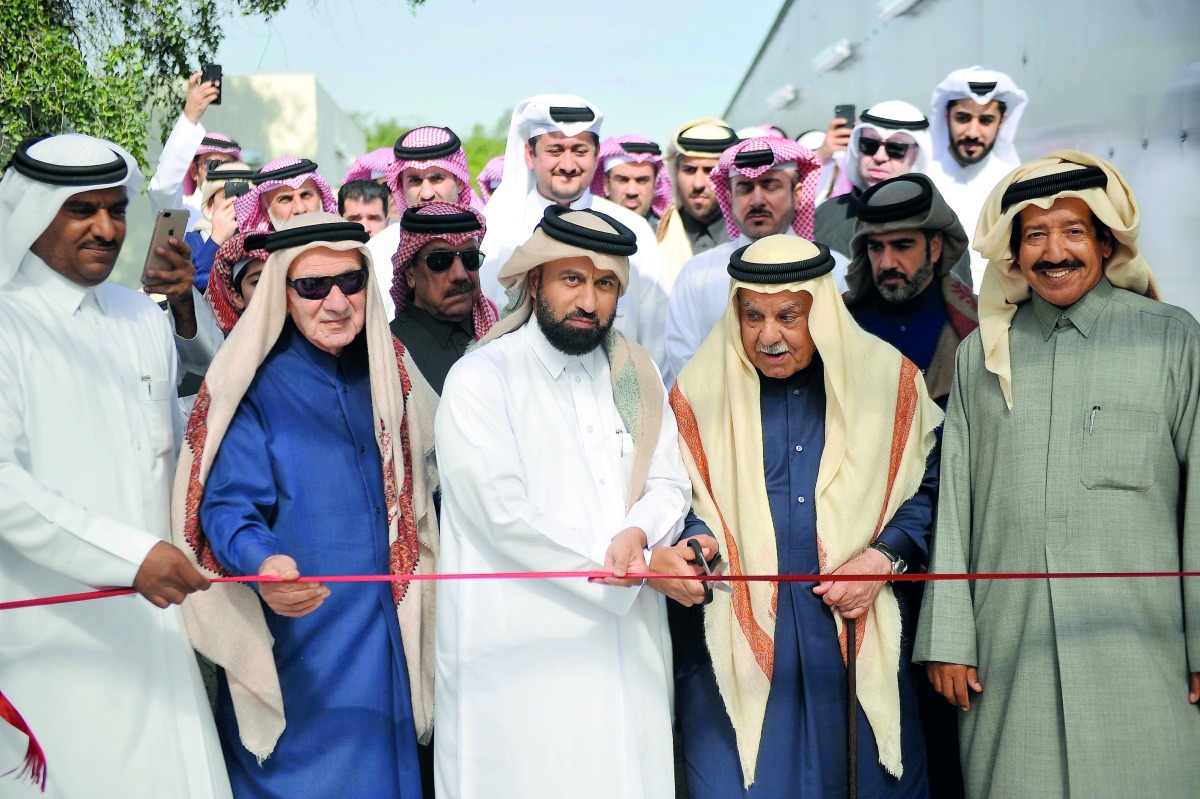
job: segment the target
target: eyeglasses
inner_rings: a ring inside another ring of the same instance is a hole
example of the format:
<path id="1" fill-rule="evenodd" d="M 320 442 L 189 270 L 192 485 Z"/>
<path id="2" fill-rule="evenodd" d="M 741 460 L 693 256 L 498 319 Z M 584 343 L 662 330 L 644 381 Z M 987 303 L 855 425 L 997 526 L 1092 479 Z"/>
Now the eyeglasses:
<path id="1" fill-rule="evenodd" d="M 223 164 L 232 162 L 235 159 L 224 159 L 210 158 L 203 162 L 206 172 L 214 172 L 217 168 Z"/>
<path id="2" fill-rule="evenodd" d="M 430 271 L 436 273 L 443 273 L 452 267 L 455 258 L 461 258 L 465 270 L 473 272 L 479 270 L 485 259 L 485 255 L 478 247 L 460 250 L 435 250 L 429 253 L 422 258 Z"/>
<path id="3" fill-rule="evenodd" d="M 859 151 L 866 156 L 874 156 L 882 144 L 889 159 L 899 160 L 905 157 L 910 148 L 917 148 L 917 143 L 906 143 L 887 141 L 864 137 L 860 137 L 858 144 Z"/>
<path id="4" fill-rule="evenodd" d="M 293 288 L 301 298 L 308 300 L 322 300 L 328 296 L 335 284 L 345 296 L 350 296 L 363 290 L 367 284 L 368 274 L 365 268 L 355 270 L 332 276 L 306 277 L 286 281 L 287 286 Z"/>

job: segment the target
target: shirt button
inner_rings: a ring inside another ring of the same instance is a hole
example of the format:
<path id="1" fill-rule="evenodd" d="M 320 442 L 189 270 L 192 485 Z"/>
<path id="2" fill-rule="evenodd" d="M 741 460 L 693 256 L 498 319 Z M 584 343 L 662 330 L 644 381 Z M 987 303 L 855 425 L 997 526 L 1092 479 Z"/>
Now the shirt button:
<path id="1" fill-rule="evenodd" d="M 376 506 L 375 511 L 377 515 L 381 514 L 381 508 L 378 506 Z"/>
<path id="2" fill-rule="evenodd" d="M 348 394 L 349 391 L 348 386 L 343 386 L 343 394 Z"/>
<path id="3" fill-rule="evenodd" d="M 133 441 L 135 450 L 141 450 L 141 446 L 140 441 Z"/>
<path id="4" fill-rule="evenodd" d="M 601 485 L 606 485 L 606 480 L 605 478 L 601 478 L 599 482 L 600 482 Z"/>
<path id="5" fill-rule="evenodd" d="M 1064 313 L 1060 317 L 1060 319 L 1065 320 L 1069 319 L 1068 318 L 1068 315 Z"/>
<path id="6" fill-rule="evenodd" d="M 798 389 L 794 389 L 793 392 L 794 395 L 799 395 L 800 391 Z"/>
<path id="7" fill-rule="evenodd" d="M 577 376 L 574 379 L 577 384 L 581 382 L 581 377 Z"/>
<path id="8" fill-rule="evenodd" d="M 360 446 L 359 449 L 360 454 L 365 454 L 366 449 L 365 446 Z"/>
<path id="9" fill-rule="evenodd" d="M 593 432 L 593 427 L 592 425 L 588 425 L 586 429 L 588 433 L 589 433 Z"/>
<path id="10" fill-rule="evenodd" d="M 798 452 L 803 452 L 803 446 L 799 445 L 797 445 L 794 449 Z"/>
<path id="11" fill-rule="evenodd" d="M 801 497 L 798 498 L 798 502 L 801 504 L 803 504 L 805 502 L 805 498 L 801 496 Z"/>
<path id="12" fill-rule="evenodd" d="M 906 332 L 907 329 L 906 326 L 900 326 L 899 329 L 902 332 Z"/>

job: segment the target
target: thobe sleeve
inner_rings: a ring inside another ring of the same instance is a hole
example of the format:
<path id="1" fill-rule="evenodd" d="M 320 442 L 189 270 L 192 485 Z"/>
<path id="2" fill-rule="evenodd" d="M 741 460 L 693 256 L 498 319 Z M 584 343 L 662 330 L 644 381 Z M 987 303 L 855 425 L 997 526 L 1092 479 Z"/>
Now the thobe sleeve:
<path id="1" fill-rule="evenodd" d="M 200 517 L 203 529 L 219 562 L 232 572 L 242 575 L 257 575 L 261 563 L 268 557 L 282 552 L 276 534 L 268 527 L 268 519 L 274 516 L 279 497 L 274 478 L 274 469 L 268 450 L 268 434 L 259 411 L 251 398 L 245 397 L 235 413 L 210 470 L 200 508 Z"/>
<path id="2" fill-rule="evenodd" d="M 664 337 L 666 325 L 668 297 L 668 287 L 658 243 L 650 232 L 643 236 L 639 236 L 638 251 L 634 257 L 638 273 L 636 302 L 638 307 L 637 340 L 661 369 L 665 368 L 666 362 Z"/>
<path id="3" fill-rule="evenodd" d="M 586 548 L 573 549 L 561 544 L 553 533 L 591 523 L 586 519 L 556 518 L 532 502 L 526 488 L 526 469 L 518 454 L 520 449 L 509 421 L 509 415 L 540 412 L 535 408 L 510 408 L 501 389 L 503 377 L 494 367 L 477 363 L 465 370 L 461 361 L 447 376 L 435 420 L 436 453 L 443 493 L 443 519 L 451 507 L 462 516 L 450 522 L 482 539 L 496 552 L 513 562 L 514 568 L 532 571 L 589 571 L 603 567 Z M 556 586 L 623 617 L 630 610 L 641 588 L 616 589 L 579 580 L 554 581 Z M 537 465 L 553 471 L 553 462 Z"/>
<path id="4" fill-rule="evenodd" d="M 185 371 L 203 377 L 206 373 L 208 368 L 220 347 L 224 342 L 224 336 L 214 317 L 210 306 L 194 286 L 192 290 L 197 328 L 196 335 L 189 340 L 175 333 L 174 340 L 179 364 L 178 379 L 183 380 Z M 173 330 L 175 325 L 173 315 L 168 314 Z"/>
<path id="5" fill-rule="evenodd" d="M 181 113 L 165 144 L 159 158 L 156 171 L 149 184 L 148 192 L 154 214 L 163 209 L 179 207 L 182 199 L 182 181 L 206 133 L 204 127 L 198 123 L 193 124 Z"/>
<path id="6" fill-rule="evenodd" d="M 930 573 L 964 573 L 969 572 L 972 528 L 972 467 L 970 447 L 970 427 L 964 395 L 964 375 L 970 375 L 970 351 L 979 348 L 977 337 L 972 336 L 958 349 L 954 377 L 948 400 L 944 435 L 942 441 L 941 476 L 936 529 L 933 537 Z M 975 621 L 971 590 L 967 581 L 927 582 L 920 612 L 913 658 L 915 662 L 944 662 L 974 666 L 978 664 Z"/>
<path id="7" fill-rule="evenodd" d="M 915 571 L 928 563 L 929 543 L 931 537 L 934 511 L 938 496 L 939 464 L 940 453 L 937 444 L 928 456 L 925 475 L 915 495 L 902 504 L 876 539 L 888 546 L 907 562 L 910 572 Z"/>
<path id="8" fill-rule="evenodd" d="M 677 421 L 664 395 L 662 426 L 652 458 L 642 497 L 631 507 L 625 519 L 624 528 L 637 527 L 646 531 L 649 548 L 673 544 L 682 530 L 684 517 L 691 505 L 691 485 L 678 444 Z"/>
<path id="9" fill-rule="evenodd" d="M 130 586 L 149 550 L 163 539 L 155 535 L 99 513 L 92 512 L 41 483 L 26 467 L 30 444 L 26 437 L 24 400 L 18 388 L 20 381 L 12 366 L 19 360 L 6 354 L 0 357 L 0 521 L 0 539 L 11 549 L 37 564 L 85 584 Z"/>
<path id="10" fill-rule="evenodd" d="M 1180 373 L 1176 380 L 1176 417 L 1172 426 L 1177 457 L 1179 458 L 1184 482 L 1181 535 L 1182 561 L 1181 566 L 1184 571 L 1200 571 L 1200 342 L 1194 334 L 1187 337 L 1180 362 Z M 1200 672 L 1200 578 L 1185 578 L 1183 588 L 1185 635 L 1189 672 Z"/>

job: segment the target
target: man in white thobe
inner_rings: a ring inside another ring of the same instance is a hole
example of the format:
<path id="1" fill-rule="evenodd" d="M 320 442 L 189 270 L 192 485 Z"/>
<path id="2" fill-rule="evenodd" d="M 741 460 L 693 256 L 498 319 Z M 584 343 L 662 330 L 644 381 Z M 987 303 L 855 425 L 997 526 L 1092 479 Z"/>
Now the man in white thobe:
<path id="1" fill-rule="evenodd" d="M 165 313 L 146 295 L 106 283 L 125 235 L 125 208 L 142 181 L 133 157 L 119 147 L 90 136 L 66 135 L 22 143 L 0 185 L 0 602 L 88 591 L 90 586 L 132 586 L 142 595 L 0 612 L 0 686 L 25 718 L 45 751 L 48 767 L 47 797 L 228 797 L 230 791 L 208 701 L 178 608 L 168 606 L 208 583 L 168 542 L 170 493 L 181 423 L 175 406 L 179 357 L 206 365 L 213 353 L 212 341 L 196 332 L 213 323 L 207 306 L 191 288 L 193 270 L 185 244 L 166 251 L 173 271 L 147 271 L 147 278 L 162 279 L 172 312 Z M 4 781 L 3 796 L 42 796 L 30 785 Z M 21 755 L 0 749 L 0 774 Z"/>
<path id="2" fill-rule="evenodd" d="M 594 582 L 579 578 L 439 582 L 435 703 L 435 776 L 439 797 L 613 797 L 654 799 L 674 794 L 671 715 L 671 656 L 663 593 L 689 605 L 704 598 L 700 582 L 621 579 L 628 573 L 697 574 L 687 544 L 674 544 L 692 497 L 677 441 L 677 429 L 657 371 L 645 351 L 611 327 L 618 297 L 625 289 L 636 236 L 611 216 L 551 207 L 528 243 L 517 249 L 499 276 L 516 296 L 515 309 L 449 371 L 436 420 L 437 453 L 443 489 L 440 568 L 443 572 L 606 571 L 615 576 Z M 716 541 L 704 541 L 706 558 L 716 554 Z"/>
<path id="3" fill-rule="evenodd" d="M 528 240 L 547 207 L 556 204 L 574 209 L 594 209 L 614 218 L 635 233 L 638 251 L 630 258 L 629 289 L 617 313 L 615 328 L 644 348 L 661 368 L 665 361 L 663 343 L 669 289 L 655 233 L 643 217 L 589 191 L 597 166 L 602 118 L 600 109 L 579 97 L 568 95 L 541 95 L 519 102 L 513 112 L 505 154 L 503 180 L 484 208 L 489 232 L 481 245 L 487 259 L 480 271 L 480 284 L 485 294 L 503 309 L 507 298 L 497 277 L 516 248 Z"/>
<path id="4" fill-rule="evenodd" d="M 666 366 L 663 374 L 669 386 L 706 339 L 728 304 L 728 264 L 732 252 L 770 234 L 788 234 L 813 240 L 816 188 L 821 169 L 819 160 L 813 152 L 791 140 L 774 137 L 758 137 L 740 141 L 724 150 L 711 175 L 711 184 L 731 240 L 688 259 L 677 277 L 669 300 L 665 342 Z M 847 259 L 841 258 L 834 272 L 840 290 L 844 290 Z"/>
<path id="5" fill-rule="evenodd" d="M 1021 163 L 1014 142 L 1028 97 L 1007 74 L 977 66 L 952 71 L 933 91 L 929 118 L 932 155 L 927 172 L 970 236 L 974 235 L 985 201 L 994 187 Z M 973 248 L 969 253 L 971 257 L 972 286 L 979 291 L 987 261 Z"/>

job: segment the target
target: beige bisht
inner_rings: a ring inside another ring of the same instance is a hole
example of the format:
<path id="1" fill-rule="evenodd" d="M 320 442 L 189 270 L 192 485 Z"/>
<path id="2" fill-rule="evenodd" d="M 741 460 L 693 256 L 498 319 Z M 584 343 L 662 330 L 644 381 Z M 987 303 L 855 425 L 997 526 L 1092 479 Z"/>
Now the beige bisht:
<path id="1" fill-rule="evenodd" d="M 1031 290 L 1011 252 L 1009 238 L 1013 221 L 1024 208 L 1031 205 L 1048 210 L 1058 199 L 1079 198 L 1085 201 L 1099 220 L 1109 227 L 1114 237 L 1114 253 L 1104 262 L 1104 274 L 1113 285 L 1155 299 L 1162 299 L 1157 283 L 1137 244 L 1140 216 L 1136 199 L 1122 176 L 1111 163 L 1090 154 L 1073 150 L 1058 150 L 1023 165 L 1012 171 L 989 196 L 980 215 L 973 243 L 974 248 L 988 261 L 979 292 L 979 323 L 987 370 L 997 375 L 1009 410 L 1013 408 L 1012 375 L 1009 340 L 1009 329 L 1019 304 L 1031 298 Z M 1088 167 L 1100 168 L 1107 178 L 1107 186 L 1060 191 L 1052 195 L 1014 202 L 1007 207 L 1003 206 L 1004 188 L 1017 183 L 1082 170 Z"/>
<path id="2" fill-rule="evenodd" d="M 365 323 L 376 436 L 383 464 L 392 574 L 434 574 L 438 539 L 432 496 L 437 481 L 433 466 L 433 422 L 437 398 L 403 348 L 390 333 L 373 273 L 366 285 Z M 286 318 L 286 282 L 289 265 L 303 251 L 320 247 L 337 251 L 358 250 L 369 271 L 374 272 L 369 251 L 360 241 L 341 239 L 279 249 L 268 259 L 252 301 L 211 364 L 187 426 L 172 495 L 172 540 L 209 577 L 229 574 L 216 559 L 200 524 L 199 510 L 208 474 L 230 423 L 259 368 L 277 342 Z M 262 604 L 255 589 L 242 583 L 220 583 L 189 597 L 182 607 L 192 647 L 225 670 L 243 745 L 261 761 L 269 757 L 286 725 L 285 710 Z M 414 722 L 419 739 L 426 742 L 431 735 L 433 715 L 433 583 L 394 582 L 393 590 L 411 685 Z M 297 216 L 280 233 L 310 226 L 347 223 L 335 215 L 319 212 Z"/>
<path id="3" fill-rule="evenodd" d="M 714 533 L 733 575 L 778 573 L 775 529 L 766 492 L 758 374 L 742 346 L 737 300 L 739 287 L 762 293 L 802 291 L 813 295 L 808 327 L 824 365 L 826 443 L 821 456 L 816 486 L 817 547 L 821 573 L 829 573 L 864 550 L 921 483 L 943 413 L 929 397 L 919 370 L 890 345 L 862 330 L 846 310 L 832 275 L 827 272 L 812 280 L 779 284 L 760 284 L 731 280 L 729 305 L 710 335 L 680 375 L 671 395 L 687 466 L 693 482 L 693 511 Z M 734 729 L 745 785 L 753 784 L 773 669 L 777 583 L 734 582 L 732 595 L 719 594 L 705 611 L 705 636 L 719 688 Z M 874 734 L 883 767 L 897 778 L 902 775 L 899 688 L 901 617 L 891 586 L 886 584 L 857 628 L 858 697 Z M 790 264 L 817 259 L 828 251 L 795 236 L 770 236 L 732 255 L 754 264 Z M 845 659 L 847 644 L 843 622 L 835 613 L 834 621 Z"/>

